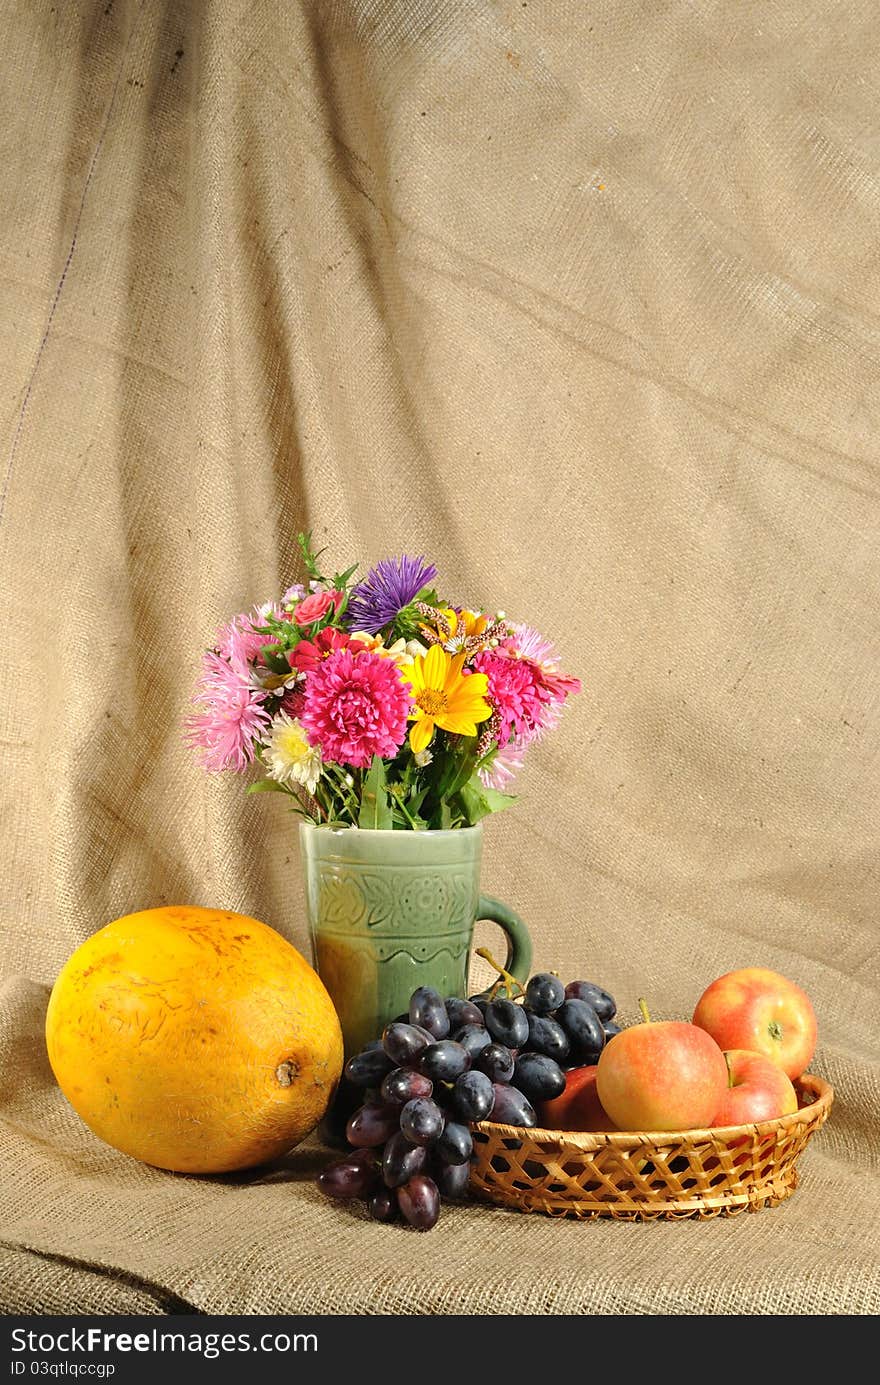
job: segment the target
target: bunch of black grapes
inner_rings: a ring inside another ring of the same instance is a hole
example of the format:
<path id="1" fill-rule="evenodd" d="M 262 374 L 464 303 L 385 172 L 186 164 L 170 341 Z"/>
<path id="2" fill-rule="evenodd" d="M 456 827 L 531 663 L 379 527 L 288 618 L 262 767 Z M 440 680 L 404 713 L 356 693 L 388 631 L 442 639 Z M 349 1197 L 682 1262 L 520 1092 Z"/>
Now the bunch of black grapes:
<path id="1" fill-rule="evenodd" d="M 320 1173 L 317 1184 L 328 1196 L 339 1199 L 366 1198 L 373 1218 L 387 1223 L 401 1217 L 414 1229 L 428 1230 L 438 1222 L 441 1198 L 460 1200 L 467 1196 L 473 1143 L 470 1124 L 488 1120 L 529 1128 L 539 1124 L 533 1103 L 554 1099 L 565 1089 L 565 1069 L 596 1062 L 608 1038 L 620 1031 L 613 1021 L 615 1002 L 607 992 L 589 982 L 575 981 L 566 986 L 552 973 L 538 973 L 528 982 L 522 1004 L 486 993 L 467 999 L 443 999 L 432 987 L 419 987 L 412 995 L 408 1012 L 387 1025 L 382 1035 L 345 1063 L 344 1075 L 352 1085 L 364 1091 L 364 1102 L 349 1118 L 345 1134 L 353 1150 Z"/>

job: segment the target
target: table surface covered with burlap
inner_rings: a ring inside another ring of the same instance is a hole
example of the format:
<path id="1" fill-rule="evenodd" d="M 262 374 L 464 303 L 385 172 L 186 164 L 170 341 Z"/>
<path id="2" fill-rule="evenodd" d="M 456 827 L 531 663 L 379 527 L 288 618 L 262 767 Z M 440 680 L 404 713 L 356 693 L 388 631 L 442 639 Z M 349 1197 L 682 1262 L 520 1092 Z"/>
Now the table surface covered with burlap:
<path id="1" fill-rule="evenodd" d="M 337 3 L 8 0 L 0 91 L 0 539 L 3 603 L 0 902 L 0 1302 L 5 1311 L 552 1313 L 867 1313 L 880 1307 L 877 1162 L 878 474 L 880 295 L 876 7 L 872 0 L 629 0 L 594 6 L 555 0 L 341 0 Z M 310 525 L 339 567 L 403 550 L 431 556 L 449 593 L 528 620 L 558 642 L 566 667 L 585 681 L 557 733 L 531 752 L 518 807 L 486 826 L 484 889 L 507 899 L 532 925 L 536 964 L 604 982 L 629 1015 L 645 994 L 659 1016 L 687 1016 L 707 981 L 736 966 L 766 964 L 801 982 L 820 1015 L 816 1069 L 836 1086 L 833 1117 L 804 1155 L 800 1190 L 780 1208 L 711 1222 L 571 1223 L 478 1206 L 447 1209 L 430 1240 L 324 1202 L 312 1183 L 320 1155 L 308 1144 L 267 1175 L 205 1180 L 161 1174 L 102 1147 L 53 1087 L 41 1036 L 48 987 L 71 950 L 100 924 L 140 907 L 182 901 L 218 904 L 266 919 L 307 950 L 293 821 L 274 797 L 245 798 L 239 781 L 202 775 L 181 743 L 180 724 L 200 653 L 220 621 L 298 579 L 293 534 Z"/>

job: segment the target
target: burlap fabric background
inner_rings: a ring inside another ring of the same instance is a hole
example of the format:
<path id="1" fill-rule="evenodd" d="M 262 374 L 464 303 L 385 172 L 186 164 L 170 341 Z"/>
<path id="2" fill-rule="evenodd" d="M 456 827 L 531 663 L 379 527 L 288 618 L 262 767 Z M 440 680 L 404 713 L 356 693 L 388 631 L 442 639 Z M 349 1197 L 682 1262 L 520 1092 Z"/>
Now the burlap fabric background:
<path id="1" fill-rule="evenodd" d="M 879 189 L 876 126 L 878 31 L 875 0 L 496 0 L 274 0 L 6 0 L 3 11 L 0 207 L 3 675 L 0 1241 L 5 1310 L 720 1313 L 865 1313 L 879 1308 L 877 1144 L 878 503 Z M 553 637 L 586 686 L 557 735 L 532 754 L 519 808 L 488 824 L 484 883 L 531 921 L 538 963 L 604 980 L 629 1015 L 645 993 L 659 1015 L 687 1015 L 705 983 L 732 966 L 766 963 L 805 985 L 821 1017 L 816 1066 L 838 1089 L 831 1123 L 806 1153 L 801 1190 L 779 1210 L 702 1224 L 569 1224 L 482 1208 L 448 1210 L 430 1242 L 323 1203 L 310 1181 L 319 1157 L 307 1147 L 267 1177 L 203 1181 L 160 1174 L 101 1147 L 54 1090 L 40 1037 L 48 985 L 71 950 L 97 926 L 135 908 L 177 900 L 221 904 L 263 917 L 306 949 L 294 824 L 275 799 L 244 799 L 239 781 L 204 777 L 182 747 L 179 727 L 200 652 L 220 620 L 298 578 L 292 535 L 310 524 L 341 564 L 403 550 L 432 555 L 450 592 L 527 617 Z"/>

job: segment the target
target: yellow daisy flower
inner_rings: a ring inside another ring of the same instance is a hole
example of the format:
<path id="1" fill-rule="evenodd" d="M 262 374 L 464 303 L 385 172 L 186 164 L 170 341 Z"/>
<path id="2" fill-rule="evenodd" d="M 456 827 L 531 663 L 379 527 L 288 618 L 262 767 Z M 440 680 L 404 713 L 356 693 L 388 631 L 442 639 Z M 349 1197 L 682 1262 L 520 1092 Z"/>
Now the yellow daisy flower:
<path id="1" fill-rule="evenodd" d="M 477 735 L 477 724 L 487 720 L 492 714 L 492 708 L 486 700 L 488 681 L 486 675 L 479 673 L 463 674 L 464 653 L 452 658 L 440 645 L 433 645 L 425 656 L 416 656 L 411 665 L 400 670 L 410 687 L 413 706 L 409 716 L 414 722 L 409 736 L 412 752 L 419 753 L 428 746 L 436 726 L 453 734 Z"/>

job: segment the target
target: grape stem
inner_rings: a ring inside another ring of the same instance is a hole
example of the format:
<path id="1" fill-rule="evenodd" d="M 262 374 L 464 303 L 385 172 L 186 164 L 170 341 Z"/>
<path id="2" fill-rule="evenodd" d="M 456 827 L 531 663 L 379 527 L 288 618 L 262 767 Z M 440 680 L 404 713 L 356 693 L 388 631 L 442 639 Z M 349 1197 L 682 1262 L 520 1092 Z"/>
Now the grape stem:
<path id="1" fill-rule="evenodd" d="M 486 960 L 499 974 L 497 978 L 491 985 L 489 992 L 490 1000 L 494 1000 L 502 987 L 506 990 L 509 997 L 513 998 L 517 990 L 520 995 L 525 995 L 525 989 L 519 981 L 504 967 L 499 964 L 488 949 L 484 947 L 476 949 L 476 955 Z"/>

